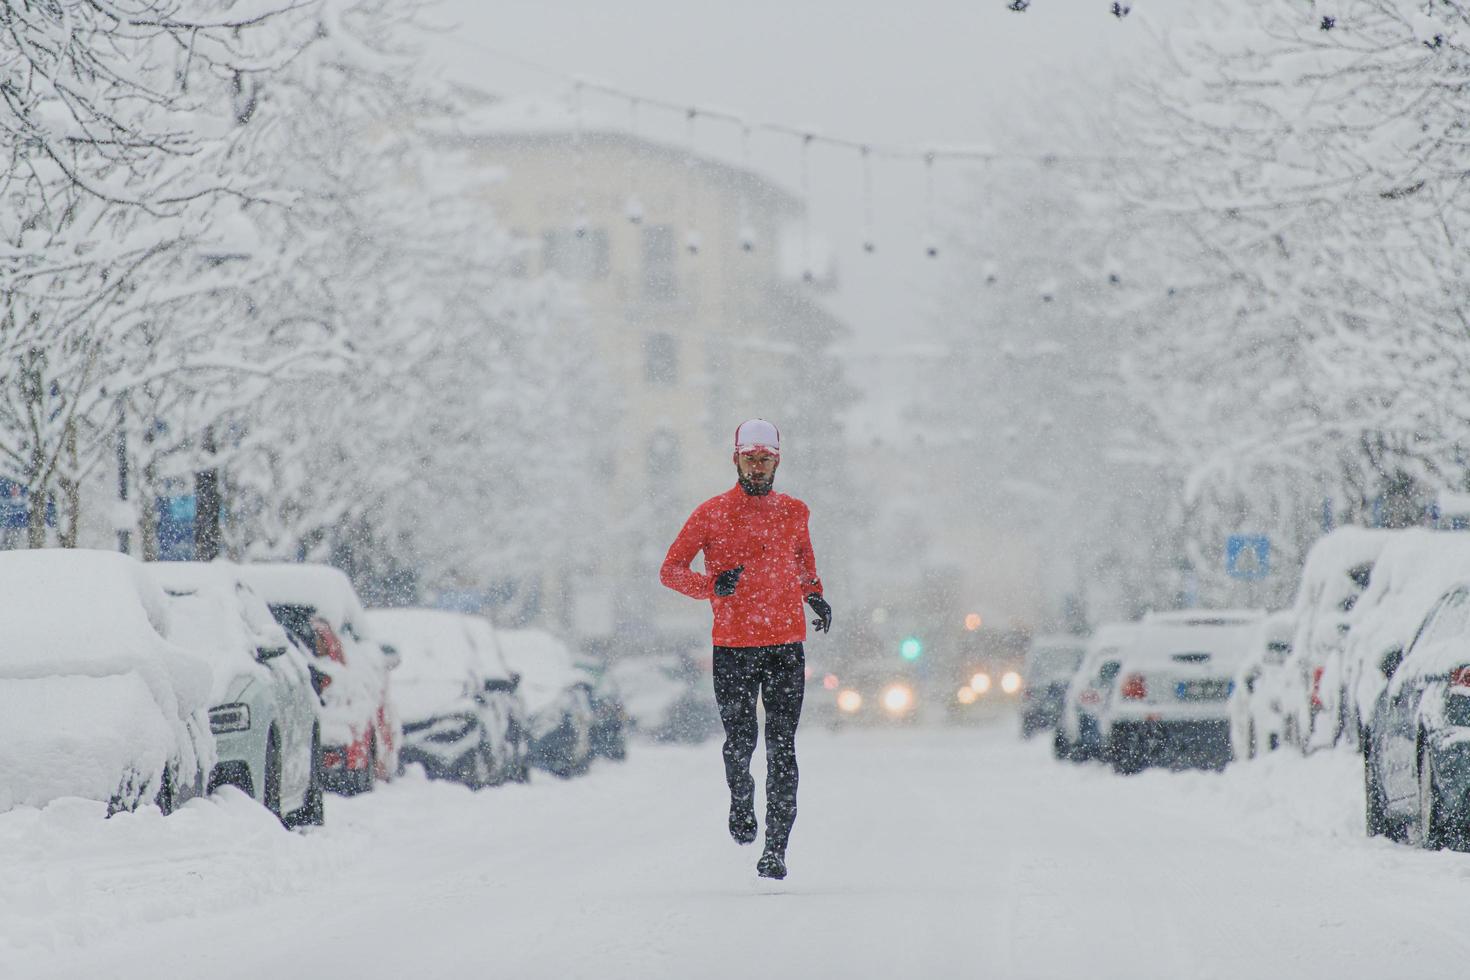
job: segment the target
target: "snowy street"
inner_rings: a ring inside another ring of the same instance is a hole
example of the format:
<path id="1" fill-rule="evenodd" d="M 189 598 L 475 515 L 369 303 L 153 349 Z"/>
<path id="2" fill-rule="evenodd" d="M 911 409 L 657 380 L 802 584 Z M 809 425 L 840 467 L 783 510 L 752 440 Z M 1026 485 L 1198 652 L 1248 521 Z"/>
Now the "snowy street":
<path id="1" fill-rule="evenodd" d="M 1051 760 L 1044 738 L 1020 744 L 1010 719 L 987 728 L 801 733 L 802 793 L 786 882 L 764 882 L 754 875 L 755 848 L 739 848 L 726 837 L 718 741 L 677 749 L 636 744 L 624 765 L 602 763 L 585 779 L 474 792 L 412 775 L 363 798 L 330 800 L 327 827 L 292 835 L 238 792 L 192 802 L 166 821 L 152 809 L 103 821 L 97 805 L 76 801 L 0 814 L 0 847 L 8 867 L 0 888 L 0 974 L 8 977 L 153 976 L 161 964 L 174 976 L 517 977 L 1183 977 L 1356 977 L 1457 970 L 1470 954 L 1460 915 L 1470 856 L 1419 852 L 1362 836 L 1360 763 L 1348 752 L 1305 760 L 1285 752 L 1219 774 L 1153 772 L 1125 780 L 1098 766 L 1078 768 Z"/>

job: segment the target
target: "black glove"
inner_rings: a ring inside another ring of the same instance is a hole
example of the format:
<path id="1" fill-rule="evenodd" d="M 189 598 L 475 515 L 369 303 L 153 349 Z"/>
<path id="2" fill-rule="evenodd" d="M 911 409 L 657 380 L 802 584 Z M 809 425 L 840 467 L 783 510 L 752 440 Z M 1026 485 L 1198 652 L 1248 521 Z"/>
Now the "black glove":
<path id="1" fill-rule="evenodd" d="M 715 579 L 713 590 L 716 596 L 729 596 L 734 594 L 739 579 L 745 567 L 741 565 L 721 573 Z"/>
<path id="2" fill-rule="evenodd" d="M 812 621 L 812 626 L 819 632 L 830 632 L 832 620 L 832 612 L 830 604 L 818 593 L 811 593 L 804 598 L 807 603 L 819 618 Z"/>

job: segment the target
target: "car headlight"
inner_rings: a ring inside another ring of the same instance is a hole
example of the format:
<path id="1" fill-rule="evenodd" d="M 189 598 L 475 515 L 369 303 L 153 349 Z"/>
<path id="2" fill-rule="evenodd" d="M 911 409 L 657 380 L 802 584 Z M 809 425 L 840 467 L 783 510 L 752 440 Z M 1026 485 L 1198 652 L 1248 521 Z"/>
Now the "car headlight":
<path id="1" fill-rule="evenodd" d="M 231 703 L 210 708 L 209 719 L 211 732 L 215 735 L 248 730 L 251 725 L 250 709 L 247 703 Z"/>
<path id="2" fill-rule="evenodd" d="M 842 712 L 852 714 L 860 710 L 864 700 L 858 691 L 851 689 L 845 689 L 837 695 L 837 706 Z"/>
<path id="3" fill-rule="evenodd" d="M 1013 695 L 1018 692 L 1022 685 L 1022 680 L 1019 674 L 1013 671 L 1008 671 L 1001 677 L 1001 687 L 1004 692 L 1009 695 Z"/>
<path id="4" fill-rule="evenodd" d="M 971 685 L 966 685 L 959 688 L 956 695 L 958 702 L 964 705 L 974 704 L 978 697 L 976 690 Z"/>
<path id="5" fill-rule="evenodd" d="M 890 714 L 900 715 L 910 710 L 914 704 L 914 695 L 912 689 L 903 684 L 894 684 L 886 688 L 882 697 L 883 706 Z"/>
<path id="6" fill-rule="evenodd" d="M 972 690 L 977 696 L 986 694 L 991 688 L 992 682 L 990 675 L 982 671 L 975 674 L 971 677 L 969 685 Z"/>

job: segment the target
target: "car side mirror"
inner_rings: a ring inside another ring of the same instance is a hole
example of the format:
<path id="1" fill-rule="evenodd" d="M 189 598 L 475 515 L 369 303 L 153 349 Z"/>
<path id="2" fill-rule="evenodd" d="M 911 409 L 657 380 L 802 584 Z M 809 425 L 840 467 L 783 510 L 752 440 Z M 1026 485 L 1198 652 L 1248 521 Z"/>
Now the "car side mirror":
<path id="1" fill-rule="evenodd" d="M 402 662 L 402 657 L 395 647 L 389 644 L 384 643 L 379 645 L 382 651 L 387 669 L 393 670 L 399 667 Z"/>
<path id="2" fill-rule="evenodd" d="M 1380 663 L 1380 670 L 1385 678 L 1390 680 L 1404 659 L 1404 652 L 1402 648 L 1396 647 L 1385 653 Z"/>
<path id="3" fill-rule="evenodd" d="M 257 647 L 255 655 L 257 662 L 263 663 L 281 656 L 286 653 L 286 646 L 279 647 Z"/>

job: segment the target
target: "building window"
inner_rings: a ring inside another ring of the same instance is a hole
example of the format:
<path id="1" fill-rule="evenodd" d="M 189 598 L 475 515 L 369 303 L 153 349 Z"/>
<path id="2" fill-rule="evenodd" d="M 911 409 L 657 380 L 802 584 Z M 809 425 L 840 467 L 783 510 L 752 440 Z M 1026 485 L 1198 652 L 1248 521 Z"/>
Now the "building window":
<path id="1" fill-rule="evenodd" d="M 592 281 L 604 279 L 610 274 L 610 250 L 608 234 L 604 228 L 586 228 L 580 236 L 573 228 L 546 230 L 542 237 L 544 270 L 572 281 Z"/>
<path id="2" fill-rule="evenodd" d="M 651 484 L 656 491 L 668 488 L 679 479 L 682 462 L 679 436 L 668 429 L 659 429 L 651 435 L 648 445 L 648 474 Z"/>
<path id="3" fill-rule="evenodd" d="M 656 333 L 649 336 L 645 343 L 645 382 L 654 385 L 669 386 L 677 383 L 678 375 L 678 343 L 675 337 L 666 333 Z"/>
<path id="4" fill-rule="evenodd" d="M 642 233 L 643 293 L 645 298 L 652 300 L 670 300 L 677 297 L 679 290 L 676 238 L 673 227 L 666 225 L 644 226 Z"/>

